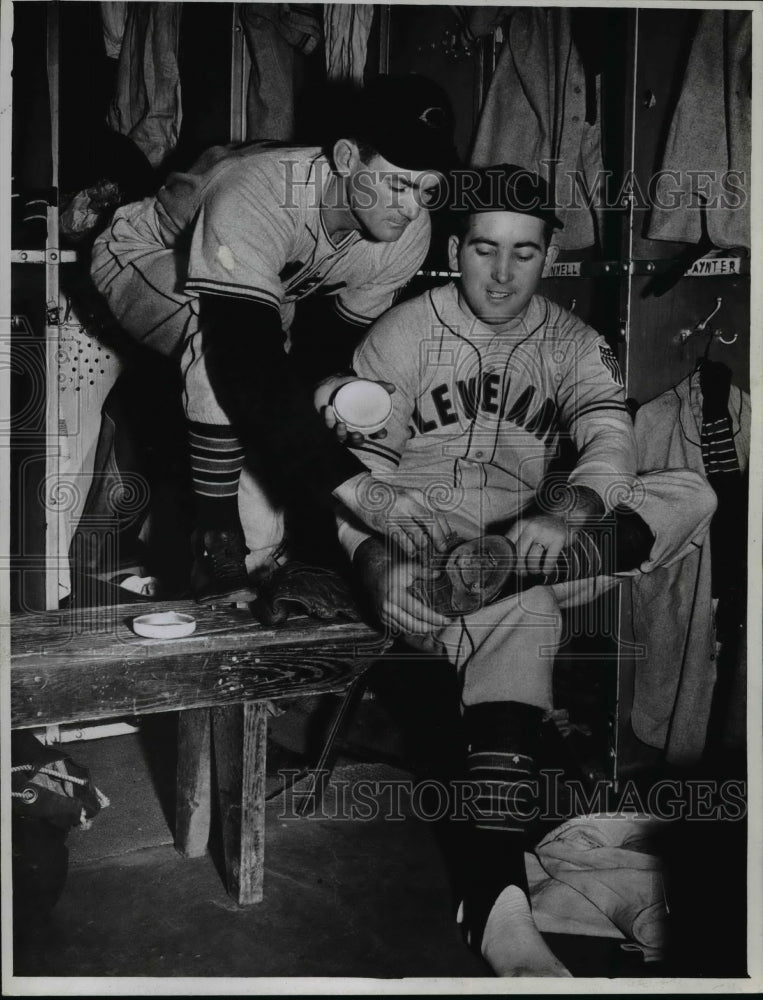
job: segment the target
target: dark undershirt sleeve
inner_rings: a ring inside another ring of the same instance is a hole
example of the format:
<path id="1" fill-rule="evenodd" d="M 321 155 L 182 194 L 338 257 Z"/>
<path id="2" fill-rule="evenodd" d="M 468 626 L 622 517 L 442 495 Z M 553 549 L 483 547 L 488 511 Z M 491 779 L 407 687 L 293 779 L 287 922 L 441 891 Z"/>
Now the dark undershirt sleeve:
<path id="1" fill-rule="evenodd" d="M 368 470 L 355 455 L 336 440 L 314 408 L 311 391 L 298 376 L 289 356 L 285 352 L 279 312 L 271 306 L 238 298 L 201 294 L 200 299 L 200 317 L 208 372 L 217 400 L 228 416 L 235 433 L 285 501 L 304 498 L 305 493 L 326 494 L 357 474 Z"/>
<path id="2" fill-rule="evenodd" d="M 291 328 L 291 345 L 290 356 L 300 377 L 305 385 L 312 386 L 328 376 L 351 369 L 354 352 L 369 327 L 350 322 L 336 311 L 336 297 L 313 295 L 298 302 L 294 321 Z"/>

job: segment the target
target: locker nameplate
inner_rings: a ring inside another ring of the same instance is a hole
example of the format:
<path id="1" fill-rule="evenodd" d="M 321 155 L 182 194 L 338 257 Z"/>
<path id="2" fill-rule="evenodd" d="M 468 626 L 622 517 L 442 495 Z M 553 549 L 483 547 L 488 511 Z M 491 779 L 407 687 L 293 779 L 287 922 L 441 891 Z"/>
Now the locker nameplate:
<path id="1" fill-rule="evenodd" d="M 742 275 L 742 262 L 741 258 L 733 257 L 725 258 L 702 258 L 698 260 L 685 272 L 685 276 L 700 277 L 722 275 Z"/>
<path id="2" fill-rule="evenodd" d="M 554 278 L 561 277 L 580 277 L 582 262 L 564 262 L 553 264 L 550 268 L 546 276 Z"/>

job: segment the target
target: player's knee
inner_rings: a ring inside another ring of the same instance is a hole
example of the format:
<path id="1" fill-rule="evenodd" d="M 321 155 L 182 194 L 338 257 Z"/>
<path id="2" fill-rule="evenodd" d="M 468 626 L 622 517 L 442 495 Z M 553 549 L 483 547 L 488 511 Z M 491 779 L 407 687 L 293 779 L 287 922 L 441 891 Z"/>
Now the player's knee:
<path id="1" fill-rule="evenodd" d="M 523 617 L 531 624 L 559 624 L 561 620 L 561 613 L 558 601 L 550 587 L 538 586 L 518 594 L 519 604 L 524 613 Z"/>

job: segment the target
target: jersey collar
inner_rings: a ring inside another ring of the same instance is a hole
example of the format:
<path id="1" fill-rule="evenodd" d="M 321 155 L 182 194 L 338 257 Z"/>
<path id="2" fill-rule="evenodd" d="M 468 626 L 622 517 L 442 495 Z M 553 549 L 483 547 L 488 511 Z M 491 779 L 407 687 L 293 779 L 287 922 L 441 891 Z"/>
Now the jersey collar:
<path id="1" fill-rule="evenodd" d="M 537 325 L 539 307 L 537 295 L 533 295 L 523 316 L 513 321 L 509 328 L 499 332 L 475 316 L 465 301 L 459 296 L 458 281 L 451 281 L 445 288 L 447 295 L 447 312 L 453 323 L 460 328 L 460 332 L 469 338 L 476 337 L 481 339 L 505 337 L 512 340 L 521 339 L 529 334 Z"/>

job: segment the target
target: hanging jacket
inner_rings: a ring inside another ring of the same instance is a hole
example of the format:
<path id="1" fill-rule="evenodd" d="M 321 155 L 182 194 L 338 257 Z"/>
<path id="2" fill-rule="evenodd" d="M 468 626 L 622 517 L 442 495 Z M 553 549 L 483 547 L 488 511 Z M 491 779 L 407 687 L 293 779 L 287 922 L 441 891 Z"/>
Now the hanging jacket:
<path id="1" fill-rule="evenodd" d="M 750 246 L 750 166 L 752 123 L 751 57 L 752 21 L 751 11 L 705 10 L 700 16 L 678 102 L 671 122 L 661 165 L 667 175 L 656 185 L 654 206 L 649 221 L 648 238 L 693 243 L 700 242 L 704 220 L 710 241 L 717 247 Z M 707 199 L 707 207 L 701 211 L 703 199 Z"/>
<path id="2" fill-rule="evenodd" d="M 473 166 L 485 166 L 506 161 L 548 176 L 554 170 L 556 202 L 564 228 L 554 239 L 562 249 L 587 247 L 595 243 L 600 225 L 584 201 L 586 193 L 578 186 L 577 176 L 583 178 L 589 190 L 595 189 L 595 179 L 603 174 L 599 113 L 591 114 L 587 105 L 598 107 L 598 89 L 594 81 L 592 100 L 587 102 L 587 83 L 584 65 L 573 39 L 571 10 L 519 8 L 512 13 L 505 42 L 482 110 L 471 160 Z"/>
<path id="3" fill-rule="evenodd" d="M 182 118 L 178 56 L 182 3 L 130 3 L 128 7 L 117 72 L 116 93 L 109 109 L 107 123 L 113 130 L 130 137 L 155 168 L 177 146 Z"/>
<path id="4" fill-rule="evenodd" d="M 637 737 L 649 746 L 664 748 L 667 762 L 687 766 L 699 760 L 704 749 L 716 675 L 716 644 L 713 618 L 710 537 L 706 528 L 691 541 L 693 550 L 681 560 L 632 580 L 633 623 L 636 642 L 644 644 L 645 656 L 637 663 L 631 724 Z M 702 399 L 699 370 L 694 372 L 679 384 L 640 408 L 634 420 L 640 471 L 651 471 L 663 468 L 688 468 L 705 476 L 702 452 Z M 750 428 L 750 396 L 731 385 L 728 406 L 739 468 L 745 471 L 749 456 Z"/>
<path id="5" fill-rule="evenodd" d="M 251 67 L 247 91 L 247 140 L 269 140 L 290 141 L 294 134 L 294 60 L 296 51 L 307 56 L 317 47 L 321 36 L 320 15 L 312 4 L 251 3 L 242 5 L 240 16 L 251 60 Z"/>
<path id="6" fill-rule="evenodd" d="M 119 59 L 120 52 L 125 31 L 127 16 L 127 3 L 122 0 L 102 0 L 100 6 L 103 28 L 105 53 L 109 59 Z"/>
<path id="7" fill-rule="evenodd" d="M 327 78 L 332 81 L 350 81 L 362 87 L 366 63 L 368 40 L 374 14 L 374 6 L 362 4 L 326 4 L 323 8 L 323 21 Z"/>

